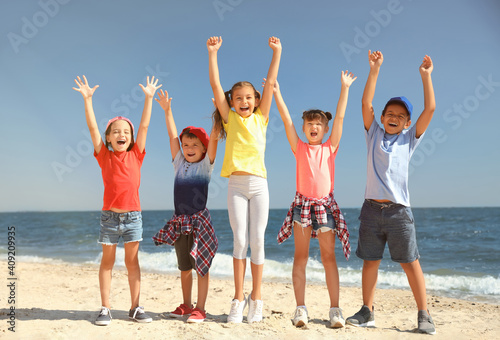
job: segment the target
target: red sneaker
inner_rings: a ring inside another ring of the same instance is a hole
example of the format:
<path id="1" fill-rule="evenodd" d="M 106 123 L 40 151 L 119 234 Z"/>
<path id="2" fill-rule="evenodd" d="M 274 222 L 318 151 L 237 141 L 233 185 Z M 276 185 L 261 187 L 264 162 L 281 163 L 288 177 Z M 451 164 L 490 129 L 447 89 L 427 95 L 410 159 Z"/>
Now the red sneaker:
<path id="1" fill-rule="evenodd" d="M 199 323 L 204 321 L 206 317 L 206 313 L 200 309 L 198 308 L 193 308 L 190 316 L 187 320 L 188 323 Z"/>
<path id="2" fill-rule="evenodd" d="M 175 311 L 169 313 L 169 316 L 173 318 L 180 318 L 191 314 L 193 310 L 192 307 L 194 306 L 188 307 L 187 305 L 183 304 L 180 305 L 180 306 L 175 309 Z"/>

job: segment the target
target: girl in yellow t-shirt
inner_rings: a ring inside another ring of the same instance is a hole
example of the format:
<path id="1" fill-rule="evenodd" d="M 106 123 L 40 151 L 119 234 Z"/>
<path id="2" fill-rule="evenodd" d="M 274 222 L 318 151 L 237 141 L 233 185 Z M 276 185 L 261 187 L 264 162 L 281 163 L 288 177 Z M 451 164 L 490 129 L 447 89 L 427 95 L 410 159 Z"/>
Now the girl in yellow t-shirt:
<path id="1" fill-rule="evenodd" d="M 220 83 L 217 57 L 217 53 L 222 43 L 222 37 L 212 37 L 207 40 L 209 60 L 209 76 L 216 106 L 213 116 L 214 126 L 220 126 L 221 133 L 220 138 L 227 140 L 221 176 L 229 178 L 228 187 L 228 212 L 233 235 L 233 257 L 235 292 L 227 322 L 241 323 L 243 319 L 243 312 L 247 303 L 249 304 L 247 319 L 249 323 L 261 321 L 263 304 L 261 292 L 264 258 L 264 236 L 268 218 L 269 204 L 269 197 L 264 160 L 268 119 L 273 96 L 273 90 L 277 77 L 281 54 L 281 44 L 279 39 L 275 37 L 269 38 L 269 46 L 274 51 L 262 97 L 250 82 L 237 82 L 230 91 L 224 92 Z M 252 292 L 246 300 L 243 291 L 243 286 L 246 267 L 246 257 L 249 244 L 251 249 Z"/>

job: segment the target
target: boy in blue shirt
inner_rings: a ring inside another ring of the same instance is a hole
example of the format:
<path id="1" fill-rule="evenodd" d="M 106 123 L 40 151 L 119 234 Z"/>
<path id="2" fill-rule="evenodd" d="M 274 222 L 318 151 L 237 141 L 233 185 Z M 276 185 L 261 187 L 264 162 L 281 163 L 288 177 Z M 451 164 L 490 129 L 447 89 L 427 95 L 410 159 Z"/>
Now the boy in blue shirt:
<path id="1" fill-rule="evenodd" d="M 365 87 L 362 100 L 362 112 L 368 151 L 367 164 L 367 180 L 364 203 L 360 215 L 359 237 L 356 255 L 363 259 L 362 282 L 363 306 L 357 313 L 346 320 L 349 325 L 365 327 L 375 325 L 373 307 L 379 265 L 387 242 L 393 262 L 399 262 L 406 274 L 418 308 L 418 331 L 422 333 L 435 334 L 435 327 L 427 308 L 425 280 L 420 264 L 414 223 L 410 205 L 408 186 L 408 171 L 410 158 L 418 145 L 432 118 L 435 108 L 435 99 L 431 76 L 433 66 L 431 58 L 426 55 L 419 69 L 424 89 L 424 109 L 414 126 L 409 129 L 411 123 L 412 105 L 406 97 L 394 97 L 388 101 L 381 115 L 382 128 L 376 123 L 372 104 L 378 76 L 383 59 L 381 51 L 369 52 L 370 71 Z"/>

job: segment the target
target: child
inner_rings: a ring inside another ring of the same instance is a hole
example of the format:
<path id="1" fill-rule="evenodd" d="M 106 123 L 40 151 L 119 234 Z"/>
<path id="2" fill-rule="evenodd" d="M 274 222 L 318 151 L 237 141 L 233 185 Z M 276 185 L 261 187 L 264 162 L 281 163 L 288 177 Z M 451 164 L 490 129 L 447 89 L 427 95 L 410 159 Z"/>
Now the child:
<path id="1" fill-rule="evenodd" d="M 263 304 L 261 293 L 261 287 L 264 259 L 264 236 L 268 218 L 269 206 L 269 197 L 264 160 L 266 134 L 274 84 L 277 78 L 281 53 L 281 44 L 279 39 L 274 37 L 269 38 L 269 45 L 274 52 L 267 77 L 268 81 L 261 96 L 249 82 L 240 82 L 235 84 L 229 92 L 224 92 L 220 83 L 217 59 L 217 53 L 222 43 L 222 37 L 212 37 L 207 40 L 209 60 L 209 75 L 216 105 L 216 109 L 213 116 L 215 125 L 220 127 L 222 139 L 227 135 L 227 142 L 221 174 L 222 177 L 229 177 L 228 188 L 228 212 L 233 235 L 233 261 L 235 292 L 227 322 L 242 323 L 244 307 L 249 304 L 247 319 L 249 323 L 261 321 Z M 252 292 L 246 300 L 243 289 L 248 244 L 251 249 Z"/>
<path id="2" fill-rule="evenodd" d="M 178 261 L 178 267 L 181 272 L 181 284 L 183 296 L 183 303 L 168 315 L 177 318 L 188 316 L 187 323 L 194 323 L 203 322 L 206 317 L 205 306 L 209 285 L 209 269 L 218 247 L 218 242 L 212 224 L 210 214 L 206 206 L 210 177 L 214 167 L 217 145 L 217 134 L 213 128 L 210 140 L 203 128 L 189 126 L 183 130 L 179 139 L 171 108 L 171 101 L 168 97 L 168 93 L 160 90 L 158 102 L 164 110 L 167 128 L 170 139 L 170 147 L 175 171 L 174 190 L 174 198 L 175 212 L 173 216 L 167 223 L 153 238 L 156 245 L 165 244 L 174 245 Z M 193 308 L 191 295 L 192 281 L 192 269 L 195 269 L 198 275 L 198 298 L 195 309 Z"/>
<path id="3" fill-rule="evenodd" d="M 394 97 L 387 102 L 381 116 L 382 128 L 376 123 L 372 104 L 379 72 L 384 57 L 380 51 L 368 52 L 370 71 L 362 98 L 362 112 L 368 151 L 368 166 L 365 199 L 360 215 L 360 224 L 358 244 L 356 255 L 363 260 L 362 281 L 363 306 L 355 315 L 346 319 L 347 323 L 356 326 L 375 326 L 373 305 L 379 265 L 387 242 L 392 260 L 399 263 L 405 272 L 418 307 L 418 332 L 435 334 L 435 327 L 427 308 L 425 280 L 419 261 L 414 222 L 410 206 L 408 186 L 408 168 L 411 155 L 419 144 L 432 118 L 436 106 L 431 76 L 433 65 L 430 56 L 425 56 L 419 70 L 421 75 L 424 93 L 424 109 L 414 126 L 407 130 L 411 124 L 412 105 L 406 97 Z"/>
<path id="4" fill-rule="evenodd" d="M 318 110 L 310 110 L 303 113 L 303 131 L 309 143 L 304 143 L 299 138 L 277 83 L 275 87 L 275 98 L 279 112 L 284 123 L 287 137 L 297 162 L 296 171 L 297 192 L 278 236 L 278 240 L 280 244 L 290 237 L 293 229 L 295 248 L 292 277 L 297 307 L 292 321 L 296 328 L 308 324 L 308 315 L 305 303 L 306 268 L 309 255 L 310 237 L 318 238 L 322 262 L 325 270 L 325 277 L 330 299 L 330 308 L 329 312 L 330 326 L 334 328 L 344 327 L 345 323 L 339 304 L 339 278 L 335 255 L 335 233 L 342 243 L 344 254 L 348 260 L 350 252 L 349 234 L 342 214 L 334 198 L 334 179 L 335 159 L 342 133 L 343 123 L 348 97 L 349 88 L 356 78 L 350 73 L 341 71 L 341 90 L 331 134 L 327 141 L 323 143 L 323 138 L 329 130 L 328 123 L 332 118 L 331 113 Z"/>
<path id="5" fill-rule="evenodd" d="M 157 86 L 158 80 L 147 78 L 147 86 L 140 85 L 145 95 L 145 103 L 136 141 L 134 141 L 134 127 L 129 119 L 119 116 L 109 120 L 106 128 L 104 144 L 99 131 L 94 112 L 92 102 L 93 93 L 99 86 L 89 87 L 86 76 L 83 81 L 78 77 L 75 81 L 79 88 L 72 88 L 81 93 L 84 99 L 86 120 L 95 150 L 94 154 L 102 171 L 104 186 L 104 202 L 102 210 L 100 236 L 98 241 L 102 246 L 102 256 L 99 273 L 99 281 L 102 305 L 101 310 L 95 322 L 96 325 L 109 325 L 112 319 L 109 300 L 112 272 L 115 260 L 116 247 L 121 236 L 124 242 L 125 258 L 132 303 L 128 318 L 143 323 L 151 322 L 152 318 L 145 313 L 143 307 L 139 307 L 140 285 L 141 276 L 138 258 L 139 243 L 142 239 L 142 218 L 139 198 L 140 170 L 145 154 L 146 137 L 151 115 L 152 102 L 155 92 L 161 85 Z"/>

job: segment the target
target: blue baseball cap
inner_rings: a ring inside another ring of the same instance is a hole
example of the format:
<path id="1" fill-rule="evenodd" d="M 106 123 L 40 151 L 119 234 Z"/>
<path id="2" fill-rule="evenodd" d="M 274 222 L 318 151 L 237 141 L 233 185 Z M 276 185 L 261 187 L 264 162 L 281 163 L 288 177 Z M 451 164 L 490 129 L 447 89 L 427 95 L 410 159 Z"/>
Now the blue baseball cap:
<path id="1" fill-rule="evenodd" d="M 394 97 L 389 100 L 385 106 L 383 112 L 385 113 L 387 106 L 391 104 L 398 104 L 403 105 L 406 109 L 409 115 L 410 119 L 412 119 L 411 118 L 413 107 L 409 100 L 405 97 L 403 96 L 399 96 L 401 97 Z"/>

